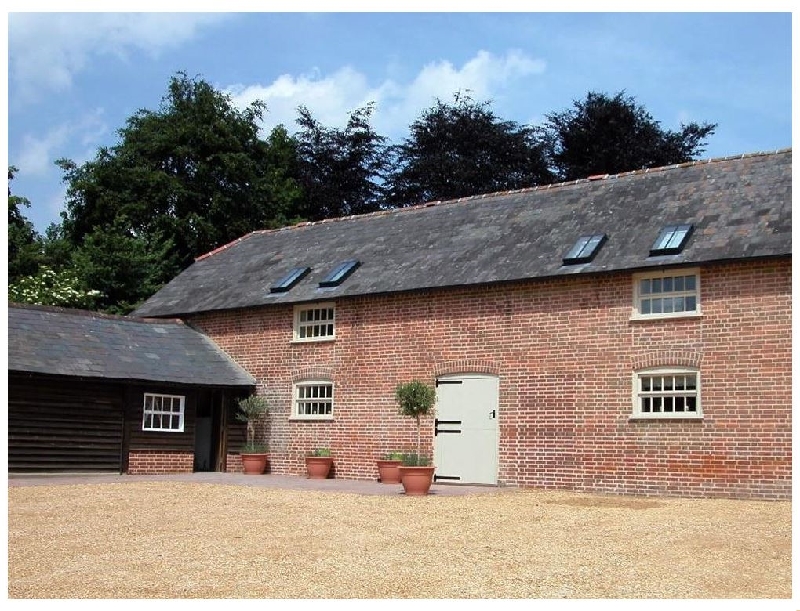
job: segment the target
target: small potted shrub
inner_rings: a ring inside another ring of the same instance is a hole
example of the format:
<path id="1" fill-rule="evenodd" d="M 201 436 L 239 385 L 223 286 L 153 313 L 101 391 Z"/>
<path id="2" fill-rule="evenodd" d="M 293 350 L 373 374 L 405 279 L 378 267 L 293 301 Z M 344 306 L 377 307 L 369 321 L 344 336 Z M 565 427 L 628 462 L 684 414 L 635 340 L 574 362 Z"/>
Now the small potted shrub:
<path id="1" fill-rule="evenodd" d="M 405 454 L 403 460 L 403 465 L 399 467 L 401 482 L 407 495 L 423 495 L 427 494 L 432 483 L 435 467 L 430 465 L 430 458 L 421 454 L 421 417 L 432 411 L 436 399 L 435 388 L 417 379 L 407 383 L 401 384 L 396 388 L 395 397 L 399 406 L 399 414 L 416 419 L 417 433 L 417 452 L 413 454 Z"/>
<path id="2" fill-rule="evenodd" d="M 256 441 L 255 422 L 268 413 L 269 407 L 265 397 L 257 395 L 251 395 L 238 401 L 237 421 L 246 422 L 246 442 L 240 451 L 244 474 L 264 474 L 268 460 L 268 448 L 266 443 Z"/>
<path id="3" fill-rule="evenodd" d="M 308 478 L 313 479 L 327 479 L 332 466 L 333 460 L 330 448 L 316 448 L 306 456 L 306 465 Z"/>
<path id="4" fill-rule="evenodd" d="M 399 468 L 403 463 L 403 453 L 398 451 L 394 451 L 386 454 L 380 459 L 376 460 L 379 473 L 379 480 L 381 483 L 396 484 L 401 482 Z"/>

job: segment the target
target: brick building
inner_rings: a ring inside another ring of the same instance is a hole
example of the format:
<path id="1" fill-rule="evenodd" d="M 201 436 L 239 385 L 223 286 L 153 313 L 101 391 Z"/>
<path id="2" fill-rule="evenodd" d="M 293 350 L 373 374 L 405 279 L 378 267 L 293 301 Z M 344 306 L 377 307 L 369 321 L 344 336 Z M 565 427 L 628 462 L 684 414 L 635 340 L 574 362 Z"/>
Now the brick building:
<path id="1" fill-rule="evenodd" d="M 414 424 L 397 415 L 392 393 L 398 383 L 418 378 L 437 386 L 437 413 L 423 422 L 424 447 L 434 458 L 437 480 L 619 493 L 784 498 L 791 495 L 791 149 L 661 168 L 295 226 L 280 230 L 255 232 L 202 257 L 139 308 L 138 316 L 182 318 L 203 332 L 257 380 L 258 390 L 273 402 L 265 432 L 271 442 L 271 471 L 303 475 L 303 455 L 318 445 L 333 449 L 335 477 L 375 479 L 375 459 L 390 450 L 411 448 L 417 439 Z M 236 468 L 237 446 L 227 444 L 227 469 Z"/>

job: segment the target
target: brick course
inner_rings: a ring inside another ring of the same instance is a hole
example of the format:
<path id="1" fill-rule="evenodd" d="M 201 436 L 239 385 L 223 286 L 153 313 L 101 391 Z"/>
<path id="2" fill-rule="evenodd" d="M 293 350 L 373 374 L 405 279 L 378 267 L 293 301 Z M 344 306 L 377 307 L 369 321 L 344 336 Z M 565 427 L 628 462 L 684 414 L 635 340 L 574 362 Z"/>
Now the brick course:
<path id="1" fill-rule="evenodd" d="M 499 376 L 499 482 L 504 485 L 628 494 L 788 499 L 791 495 L 791 264 L 788 258 L 704 266 L 701 271 L 701 316 L 666 320 L 631 320 L 633 282 L 631 273 L 569 277 L 520 283 L 343 299 L 336 302 L 336 340 L 316 343 L 292 342 L 293 307 L 279 306 L 200 314 L 189 319 L 258 380 L 260 390 L 274 398 L 269 420 L 271 472 L 304 475 L 304 455 L 316 445 L 333 448 L 335 477 L 376 479 L 375 460 L 389 450 L 411 448 L 417 442 L 414 423 L 397 415 L 392 392 L 398 383 L 419 377 L 432 383 L 437 376 L 458 373 L 485 373 Z M 701 379 L 702 420 L 632 420 L 632 376 L 636 369 L 661 366 L 698 367 Z M 292 384 L 300 379 L 331 379 L 334 384 L 334 420 L 312 422 L 291 420 Z M 426 451 L 432 453 L 432 417 L 422 422 Z"/>
<path id="2" fill-rule="evenodd" d="M 192 473 L 194 464 L 194 454 L 189 452 L 156 450 L 130 450 L 129 457 L 128 473 L 133 475 L 148 474 Z"/>

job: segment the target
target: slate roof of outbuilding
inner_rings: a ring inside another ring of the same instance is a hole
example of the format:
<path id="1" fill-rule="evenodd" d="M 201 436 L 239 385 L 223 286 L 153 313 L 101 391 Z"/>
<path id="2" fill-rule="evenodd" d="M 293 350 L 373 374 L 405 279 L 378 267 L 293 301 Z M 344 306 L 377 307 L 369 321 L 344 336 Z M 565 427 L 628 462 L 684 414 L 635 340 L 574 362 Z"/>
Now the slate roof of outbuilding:
<path id="1" fill-rule="evenodd" d="M 95 312 L 29 305 L 8 304 L 8 371 L 118 380 L 146 381 L 217 387 L 248 387 L 256 385 L 254 378 L 238 365 L 203 334 L 177 320 L 147 320 L 138 318 L 104 315 Z"/>
<path id="2" fill-rule="evenodd" d="M 563 276 L 751 258 L 785 256 L 791 254 L 791 148 L 769 153 L 756 153 L 585 179 L 567 183 L 486 195 L 293 226 L 288 228 L 253 232 L 202 257 L 138 308 L 136 315 L 169 316 L 281 303 L 299 303 L 353 296 Z M 662 228 L 675 223 L 692 223 L 695 229 L 681 254 L 651 257 L 648 253 Z M 563 266 L 562 259 L 580 236 L 605 232 L 609 238 L 591 263 Z M 361 266 L 337 288 L 319 288 L 318 283 L 337 264 L 348 259 L 360 260 Z M 288 292 L 270 293 L 270 287 L 297 266 L 310 266 L 312 271 Z"/>

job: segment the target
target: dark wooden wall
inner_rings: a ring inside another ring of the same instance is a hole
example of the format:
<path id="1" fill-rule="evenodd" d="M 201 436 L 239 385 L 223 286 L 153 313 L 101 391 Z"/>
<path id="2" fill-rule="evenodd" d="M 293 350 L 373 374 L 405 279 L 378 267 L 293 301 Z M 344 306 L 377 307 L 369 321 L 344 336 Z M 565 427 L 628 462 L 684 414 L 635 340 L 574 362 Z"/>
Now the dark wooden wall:
<path id="1" fill-rule="evenodd" d="M 196 420 L 199 408 L 201 415 L 212 418 L 213 426 L 206 441 L 212 449 L 210 468 L 225 471 L 225 455 L 228 448 L 237 451 L 245 439 L 245 426 L 235 420 L 235 397 L 243 394 L 239 389 L 215 389 L 165 384 L 116 381 L 96 381 L 66 377 L 9 372 L 8 469 L 10 473 L 41 472 L 126 472 L 127 457 L 130 450 L 157 450 L 196 453 Z M 142 431 L 143 399 L 146 392 L 185 396 L 184 430 L 180 432 Z"/>
<path id="2" fill-rule="evenodd" d="M 45 376 L 10 373 L 8 392 L 8 472 L 69 472 L 120 471 L 122 460 L 123 417 L 123 397 L 122 386 Z"/>

